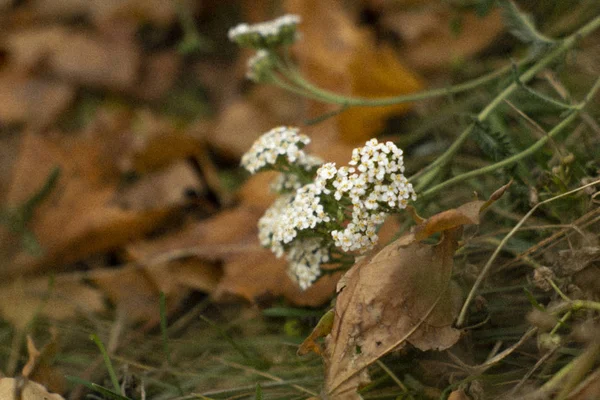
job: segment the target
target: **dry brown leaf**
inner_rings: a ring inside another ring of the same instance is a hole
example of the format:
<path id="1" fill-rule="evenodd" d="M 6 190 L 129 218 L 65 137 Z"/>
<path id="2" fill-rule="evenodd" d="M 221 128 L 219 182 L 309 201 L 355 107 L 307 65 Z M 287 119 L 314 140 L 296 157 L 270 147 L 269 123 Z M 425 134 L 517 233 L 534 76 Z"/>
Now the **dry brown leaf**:
<path id="1" fill-rule="evenodd" d="M 142 64 L 141 78 L 139 80 L 139 84 L 135 86 L 134 92 L 138 96 L 143 99 L 148 101 L 157 100 L 164 96 L 173 86 L 175 82 L 182 64 L 181 56 L 177 52 L 171 51 L 164 51 L 166 52 L 155 53 L 147 57 Z"/>
<path id="2" fill-rule="evenodd" d="M 374 38 L 365 30 L 361 30 L 353 21 L 357 16 L 351 16 L 339 2 L 325 2 L 316 0 L 306 1 L 291 0 L 286 3 L 288 11 L 302 16 L 302 40 L 295 46 L 302 72 L 319 86 L 334 92 L 351 96 L 375 98 L 411 93 L 420 89 L 422 85 L 418 78 L 401 64 L 392 50 L 386 46 L 378 46 Z M 337 131 L 342 139 L 351 143 L 355 143 L 367 140 L 380 131 L 389 116 L 405 112 L 410 106 L 403 104 L 385 107 L 374 107 L 352 108 L 337 116 Z M 311 118 L 319 116 L 337 107 L 312 102 L 309 116 Z"/>
<path id="3" fill-rule="evenodd" d="M 176 5 L 172 2 L 167 2 L 160 0 L 104 0 L 100 2 L 92 2 L 85 0 L 63 0 L 59 1 L 49 0 L 36 0 L 26 4 L 33 14 L 42 18 L 59 18 L 68 20 L 85 16 L 89 17 L 93 21 L 97 23 L 109 20 L 122 19 L 128 19 L 136 21 L 146 21 L 151 23 L 165 26 L 172 22 L 176 17 Z"/>
<path id="4" fill-rule="evenodd" d="M 105 87 L 117 90 L 132 88 L 137 80 L 141 59 L 140 51 L 131 38 L 116 39 L 112 37 L 99 37 L 57 26 L 51 26 L 25 30 L 12 33 L 6 38 L 6 47 L 15 68 L 31 70 L 42 64 L 54 74 L 68 81 L 87 85 Z"/>
<path id="5" fill-rule="evenodd" d="M 466 394 L 464 390 L 460 389 L 451 392 L 448 398 L 448 400 L 470 400 L 470 399 Z"/>
<path id="6" fill-rule="evenodd" d="M 160 291 L 166 294 L 168 311 L 173 309 L 186 295 L 187 291 L 177 285 L 176 276 L 169 268 L 168 264 L 161 264 L 148 267 L 144 266 L 131 265 L 116 269 L 97 270 L 87 275 L 117 307 L 125 312 L 128 322 L 153 321 L 159 321 L 159 307 Z"/>
<path id="7" fill-rule="evenodd" d="M 16 393 L 20 393 L 20 400 L 64 400 L 64 398 L 57 394 L 51 393 L 43 386 L 38 383 L 22 378 L 4 378 L 0 377 L 0 399 L 14 399 Z"/>
<path id="8" fill-rule="evenodd" d="M 124 210 L 115 203 L 115 186 L 118 175 L 114 175 L 115 166 L 108 162 L 110 155 L 101 153 L 106 147 L 96 145 L 85 140 L 72 146 L 65 146 L 35 134 L 26 134 L 23 139 L 22 148 L 19 161 L 15 167 L 15 175 L 7 199 L 10 205 L 21 204 L 37 192 L 55 167 L 61 167 L 61 175 L 56 186 L 48 198 L 37 209 L 30 226 L 45 252 L 43 256 L 38 258 L 24 252 L 18 254 L 9 270 L 3 272 L 10 274 L 23 274 L 37 269 L 45 265 L 54 265 L 72 262 L 94 253 L 109 249 L 123 244 L 151 230 L 171 214 L 172 209 L 165 209 L 142 212 L 135 210 Z"/>
<path id="9" fill-rule="evenodd" d="M 242 202 L 249 207 L 256 208 L 263 211 L 270 207 L 278 196 L 276 194 L 269 190 L 269 186 L 279 173 L 275 171 L 266 171 L 251 176 L 242 186 L 238 192 L 239 197 Z"/>
<path id="10" fill-rule="evenodd" d="M 386 45 L 377 46 L 372 43 L 362 42 L 355 51 L 348 69 L 352 87 L 352 96 L 368 98 L 377 98 L 397 96 L 417 92 L 423 88 L 422 82 L 399 61 L 396 54 L 392 48 Z M 343 112 L 337 117 L 340 133 L 343 139 L 352 143 L 365 141 L 383 130 L 386 120 L 393 115 L 401 115 L 413 106 L 408 103 L 378 107 L 353 107 Z"/>
<path id="11" fill-rule="evenodd" d="M 387 353 L 408 343 L 423 351 L 432 349 L 443 350 L 453 345 L 460 338 L 460 331 L 453 328 L 452 324 L 460 306 L 460 290 L 451 280 L 453 258 L 462 230 L 462 225 L 479 223 L 479 215 L 484 201 L 474 201 L 455 209 L 442 212 L 422 222 L 410 233 L 403 236 L 371 257 L 360 260 L 343 276 L 338 285 L 339 295 L 336 302 L 334 322 L 331 334 L 326 339 L 325 361 L 327 370 L 325 388 L 331 399 L 359 398 L 355 390 L 365 381 L 366 367 Z M 434 246 L 420 241 L 438 232 L 442 232 L 442 240 Z"/>
<path id="12" fill-rule="evenodd" d="M 256 251 L 248 251 L 227 257 L 223 266 L 224 274 L 214 294 L 216 300 L 228 300 L 234 297 L 241 297 L 251 302 L 255 302 L 261 298 L 270 297 L 274 298 L 282 296 L 293 304 L 301 306 L 310 306 L 314 307 L 322 305 L 331 298 L 340 275 L 339 273 L 323 277 L 308 289 L 303 292 L 299 287 L 287 274 L 287 264 L 285 259 L 277 259 L 270 250 L 259 248 L 258 240 L 254 239 Z"/>
<path id="13" fill-rule="evenodd" d="M 223 264 L 223 275 L 213 293 L 215 299 L 223 301 L 241 297 L 251 302 L 265 296 L 277 297 L 282 296 L 295 304 L 311 306 L 321 305 L 330 298 L 339 275 L 323 278 L 312 288 L 304 292 L 287 276 L 287 267 L 285 259 L 278 259 L 268 250 L 261 247 L 257 238 L 257 222 L 263 210 L 242 205 L 234 209 L 224 211 L 213 217 L 192 225 L 177 233 L 154 241 L 139 242 L 128 247 L 128 252 L 134 260 L 150 260 L 171 254 L 175 257 L 195 257 L 205 260 L 221 260 Z"/>
<path id="14" fill-rule="evenodd" d="M 127 251 L 133 260 L 139 261 L 155 259 L 166 253 L 189 249 L 191 254 L 208 259 L 217 259 L 224 258 L 231 254 L 252 250 L 261 250 L 261 247 L 256 243 L 247 246 L 249 238 L 256 236 L 257 229 L 256 225 L 259 215 L 253 208 L 241 206 L 230 210 L 223 211 L 213 217 L 191 224 L 174 234 L 164 235 L 160 239 L 137 242 L 128 246 Z"/>
<path id="15" fill-rule="evenodd" d="M 426 1 L 424 6 L 420 1 L 417 6 L 400 8 L 390 3 L 387 10 L 384 6 L 382 23 L 385 27 L 397 33 L 404 41 L 404 45 L 400 52 L 402 59 L 412 67 L 420 71 L 429 70 L 446 69 L 457 61 L 467 59 L 487 47 L 503 32 L 504 28 L 499 9 L 494 10 L 484 17 L 478 17 L 475 13 L 461 12 L 460 33 L 452 32 L 452 20 L 456 17 L 456 13 L 452 12 L 450 5 L 434 1 Z"/>
<path id="16" fill-rule="evenodd" d="M 51 287 L 49 278 L 44 277 L 34 278 L 28 277 L 27 279 L 19 278 L 8 282 L 4 281 L 0 287 L 0 315 L 18 329 L 25 329 L 32 319 L 38 312 L 52 319 L 62 320 L 74 317 L 78 312 L 89 313 L 102 311 L 104 307 L 102 294 L 98 290 L 83 283 L 80 276 L 67 274 L 56 276 Z"/>
<path id="17" fill-rule="evenodd" d="M 58 345 L 57 330 L 50 328 L 51 338 L 50 340 L 41 350 L 37 350 L 32 338 L 27 334 L 28 360 L 22 371 L 21 375 L 26 378 L 41 384 L 46 387 L 51 391 L 61 393 L 66 390 L 66 380 L 64 374 L 51 364 L 58 352 Z"/>
<path id="18" fill-rule="evenodd" d="M 187 162 L 182 160 L 174 163 L 162 170 L 145 175 L 139 180 L 119 194 L 118 203 L 125 209 L 133 209 L 141 211 L 152 210 L 158 210 L 175 207 L 182 206 L 189 203 L 189 199 L 190 193 L 202 195 L 204 191 L 204 186 L 193 167 Z"/>
<path id="19" fill-rule="evenodd" d="M 53 123 L 59 115 L 67 109 L 75 97 L 75 89 L 70 85 L 65 83 L 45 81 L 34 77 L 28 76 L 21 71 L 5 71 L 0 74 L 0 121 L 3 125 L 19 123 L 26 123 L 34 129 L 41 129 Z"/>
<path id="20" fill-rule="evenodd" d="M 457 297 L 461 296 L 450 283 L 454 251 L 457 245 L 456 231 L 448 232 L 440 243 L 434 246 L 416 242 L 406 245 L 399 245 L 395 242 L 386 247 L 372 258 L 360 262 L 350 269 L 344 278 L 345 285 L 336 301 L 334 326 L 331 335 L 327 337 L 326 361 L 327 365 L 326 389 L 332 398 L 343 398 L 356 390 L 354 376 L 382 356 L 407 342 L 424 351 L 431 349 L 441 350 L 452 346 L 459 338 L 460 332 L 451 326 L 457 311 Z"/>
<path id="21" fill-rule="evenodd" d="M 168 268 L 171 275 L 175 277 L 176 282 L 179 286 L 208 293 L 213 293 L 216 289 L 219 282 L 222 276 L 222 269 L 211 263 L 195 258 L 191 258 L 183 260 L 170 262 Z"/>
<path id="22" fill-rule="evenodd" d="M 132 122 L 132 133 L 133 137 L 131 167 L 135 172 L 142 173 L 166 167 L 172 163 L 179 160 L 190 157 L 197 156 L 201 149 L 201 141 L 197 138 L 175 129 L 173 122 L 157 115 L 148 110 L 140 110 L 136 114 Z"/>
<path id="23" fill-rule="evenodd" d="M 299 119 L 301 109 L 299 98 L 277 88 L 263 85 L 253 88 L 249 96 L 233 101 L 223 110 L 212 131 L 206 135 L 207 142 L 222 154 L 238 160 L 252 145 L 259 136 L 278 125 L 290 125 Z"/>
<path id="24" fill-rule="evenodd" d="M 333 326 L 334 314 L 333 310 L 328 310 L 321 318 L 311 333 L 302 343 L 298 349 L 297 352 L 298 355 L 305 355 L 311 352 L 321 355 L 322 353 L 322 347 L 315 341 L 319 338 L 327 336 L 331 331 Z"/>
<path id="25" fill-rule="evenodd" d="M 467 224 L 479 224 L 479 219 L 481 207 L 487 202 L 483 201 L 474 201 L 465 204 L 455 209 L 446 210 L 431 217 L 415 227 L 413 232 L 414 236 L 413 240 L 423 240 L 436 233 L 452 229 Z"/>

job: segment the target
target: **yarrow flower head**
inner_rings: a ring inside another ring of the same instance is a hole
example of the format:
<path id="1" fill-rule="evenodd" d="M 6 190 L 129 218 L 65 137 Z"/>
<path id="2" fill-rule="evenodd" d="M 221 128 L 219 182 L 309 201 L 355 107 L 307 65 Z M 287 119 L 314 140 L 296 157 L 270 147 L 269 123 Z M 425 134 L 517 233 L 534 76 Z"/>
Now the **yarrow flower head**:
<path id="1" fill-rule="evenodd" d="M 288 251 L 287 258 L 289 265 L 288 273 L 298 284 L 302 290 L 308 289 L 321 274 L 321 265 L 328 262 L 330 258 L 328 249 L 323 246 L 322 239 L 316 238 L 309 238 L 295 241 Z"/>
<path id="2" fill-rule="evenodd" d="M 283 172 L 271 186 L 281 195 L 258 221 L 259 238 L 262 245 L 270 248 L 277 257 L 286 256 L 289 267 L 289 273 L 302 289 L 308 288 L 322 273 L 321 264 L 340 261 L 341 252 L 363 253 L 372 248 L 378 242 L 377 229 L 384 221 L 387 215 L 405 208 L 410 200 L 416 200 L 415 191 L 404 175 L 403 152 L 391 142 L 380 143 L 374 138 L 363 146 L 354 150 L 348 166 L 336 167 L 336 163 L 324 163 L 319 159 L 303 152 L 303 147 L 310 142 L 308 137 L 300 134 L 297 128 L 279 127 L 268 132 L 256 141 L 250 150 L 242 159 L 242 165 L 252 173 L 268 169 L 274 169 Z"/>
<path id="3" fill-rule="evenodd" d="M 350 163 L 350 167 L 342 167 L 335 172 L 336 176 L 331 185 L 335 189 L 334 198 L 339 201 L 343 196 L 349 198 L 352 204 L 352 219 L 343 230 L 333 230 L 331 234 L 336 246 L 345 251 L 356 251 L 363 252 L 373 247 L 378 239 L 376 232 L 377 226 L 383 222 L 387 214 L 406 208 L 409 199 L 416 200 L 416 194 L 412 186 L 403 174 L 404 170 L 403 155 L 402 151 L 391 142 L 380 143 L 375 139 L 371 139 L 363 147 L 354 149 Z"/>
<path id="4" fill-rule="evenodd" d="M 299 133 L 299 128 L 280 126 L 269 131 L 256 140 L 249 151 L 244 154 L 241 160 L 241 165 L 252 174 L 267 169 L 275 169 L 276 164 L 281 163 L 287 166 L 295 164 L 301 167 L 307 167 L 313 164 L 313 159 L 302 150 L 310 141 L 309 137 Z"/>
<path id="5" fill-rule="evenodd" d="M 262 245 L 270 247 L 273 252 L 279 257 L 284 253 L 286 247 L 290 243 L 298 236 L 301 231 L 312 230 L 325 223 L 331 221 L 331 217 L 327 214 L 321 201 L 321 196 L 322 192 L 320 187 L 314 183 L 310 183 L 299 188 L 292 194 L 282 196 L 268 209 L 258 222 L 259 236 Z"/>
<path id="6" fill-rule="evenodd" d="M 270 75 L 274 65 L 274 61 L 270 52 L 266 50 L 262 49 L 257 51 L 255 55 L 250 58 L 247 63 L 247 69 L 246 76 L 248 79 L 258 83 L 264 81 L 268 80 L 269 75 Z"/>
<path id="7" fill-rule="evenodd" d="M 248 47 L 258 49 L 272 49 L 284 45 L 288 45 L 294 43 L 298 38 L 297 26 L 300 22 L 300 16 L 288 14 L 270 21 L 251 25 L 244 23 L 240 24 L 229 30 L 228 35 L 229 39 L 242 47 Z"/>

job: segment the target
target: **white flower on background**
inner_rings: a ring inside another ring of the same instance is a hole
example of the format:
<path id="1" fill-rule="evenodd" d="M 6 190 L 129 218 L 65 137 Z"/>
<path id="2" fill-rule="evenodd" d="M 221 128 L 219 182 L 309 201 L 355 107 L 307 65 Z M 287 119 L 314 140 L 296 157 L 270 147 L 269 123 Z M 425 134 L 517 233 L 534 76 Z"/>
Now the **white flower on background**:
<path id="1" fill-rule="evenodd" d="M 256 82 L 260 82 L 265 80 L 269 76 L 274 65 L 274 60 L 273 60 L 269 51 L 263 49 L 259 49 L 252 57 L 248 59 L 247 64 L 247 68 L 246 77 L 250 80 Z"/>
<path id="2" fill-rule="evenodd" d="M 244 154 L 241 160 L 241 165 L 251 173 L 253 174 L 261 170 L 271 168 L 279 161 L 288 164 L 296 164 L 304 168 L 312 165 L 315 159 L 306 155 L 301 149 L 310 142 L 310 138 L 306 135 L 300 134 L 298 128 L 284 126 L 280 126 L 269 131 L 256 140 L 248 152 Z"/>
<path id="3" fill-rule="evenodd" d="M 269 21 L 250 25 L 245 23 L 240 24 L 232 28 L 228 32 L 228 36 L 230 40 L 243 47 L 249 47 L 258 49 L 269 48 L 292 44 L 297 40 L 298 34 L 296 30 L 301 20 L 297 15 L 288 14 Z"/>
<path id="4" fill-rule="evenodd" d="M 323 246 L 322 239 L 315 238 L 296 240 L 288 250 L 287 257 L 289 265 L 288 271 L 290 275 L 298 284 L 302 290 L 308 289 L 321 274 L 321 265 L 329 261 L 329 250 Z"/>
<path id="5" fill-rule="evenodd" d="M 302 289 L 308 288 L 321 274 L 320 264 L 330 262 L 330 253 L 334 246 L 344 252 L 363 253 L 373 248 L 378 240 L 377 229 L 384 221 L 387 215 L 405 208 L 410 200 L 416 200 L 415 190 L 404 175 L 403 152 L 391 142 L 380 143 L 375 139 L 370 140 L 362 147 L 353 150 L 350 165 L 337 168 L 335 163 L 321 164 L 321 160 L 305 154 L 302 149 L 309 141 L 308 137 L 300 134 L 297 128 L 279 127 L 268 132 L 258 139 L 242 160 L 242 165 L 251 172 L 284 166 L 285 171 L 274 183 L 274 188 L 282 194 L 259 220 L 259 238 L 262 245 L 270 248 L 278 258 L 285 254 L 288 260 L 290 274 L 298 283 Z M 301 184 L 307 180 L 312 177 L 312 183 Z"/>

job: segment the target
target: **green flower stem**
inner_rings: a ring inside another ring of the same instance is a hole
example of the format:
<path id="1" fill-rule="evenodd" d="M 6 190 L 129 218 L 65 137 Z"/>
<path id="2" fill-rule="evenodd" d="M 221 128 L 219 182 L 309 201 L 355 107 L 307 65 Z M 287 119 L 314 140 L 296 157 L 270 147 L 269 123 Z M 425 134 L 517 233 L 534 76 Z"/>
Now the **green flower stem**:
<path id="1" fill-rule="evenodd" d="M 552 313 L 557 314 L 566 311 L 571 311 L 575 312 L 583 309 L 592 310 L 600 312 L 600 302 L 597 302 L 589 300 L 573 300 L 564 302 L 555 308 L 550 310 Z"/>
<path id="2" fill-rule="evenodd" d="M 551 51 L 537 62 L 519 77 L 518 82 L 514 82 L 505 89 L 499 94 L 478 114 L 476 118 L 478 122 L 482 122 L 491 114 L 493 110 L 514 92 L 524 83 L 528 82 L 539 72 L 549 64 L 575 45 L 579 39 L 588 35 L 600 27 L 600 17 L 596 17 L 591 21 L 576 32 L 563 40 Z M 476 123 L 474 122 L 465 129 L 447 150 L 435 161 L 419 173 L 412 176 L 409 181 L 418 178 L 417 191 L 425 187 L 436 177 L 440 170 L 454 155 L 470 135 L 475 127 Z"/>
<path id="3" fill-rule="evenodd" d="M 478 176 L 488 174 L 499 169 L 513 164 L 533 154 L 543 146 L 548 140 L 564 130 L 568 125 L 576 119 L 585 106 L 600 88 L 600 78 L 598 78 L 588 93 L 583 101 L 574 107 L 572 112 L 549 132 L 546 136 L 542 137 L 527 149 L 503 160 L 485 167 L 470 171 L 447 180 L 419 194 L 419 198 L 425 198 L 439 192 L 443 189 L 459 182 Z"/>
<path id="4" fill-rule="evenodd" d="M 274 74 L 272 72 L 268 79 L 263 83 L 275 85 L 283 89 L 299 95 L 303 97 L 309 98 L 317 100 L 321 100 L 321 98 L 305 90 L 292 85 L 281 79 Z"/>
<path id="5" fill-rule="evenodd" d="M 512 70 L 513 65 L 509 65 L 485 75 L 463 83 L 444 88 L 440 88 L 404 95 L 382 98 L 349 97 L 325 90 L 315 85 L 308 81 L 293 69 L 284 67 L 279 63 L 279 71 L 288 79 L 299 87 L 313 94 L 311 97 L 316 98 L 326 103 L 339 104 L 345 106 L 365 106 L 369 107 L 386 106 L 423 100 L 431 98 L 451 95 L 470 90 L 488 83 L 504 75 Z M 518 67 L 526 64 L 529 60 L 523 60 L 518 63 Z"/>

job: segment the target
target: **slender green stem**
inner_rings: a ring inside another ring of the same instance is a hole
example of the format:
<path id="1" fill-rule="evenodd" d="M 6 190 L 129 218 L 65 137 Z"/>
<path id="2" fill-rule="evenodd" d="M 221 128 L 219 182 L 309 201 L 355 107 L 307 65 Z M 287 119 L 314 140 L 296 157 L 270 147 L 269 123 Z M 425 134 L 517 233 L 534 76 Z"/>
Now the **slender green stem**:
<path id="1" fill-rule="evenodd" d="M 550 332 L 549 334 L 552 335 L 556 334 L 556 333 L 565 323 L 571 316 L 572 315 L 572 311 L 571 310 L 567 312 L 566 312 L 560 320 L 558 321 Z"/>
<path id="2" fill-rule="evenodd" d="M 511 165 L 533 154 L 541 148 L 548 140 L 564 130 L 569 124 L 575 120 L 584 107 L 596 93 L 600 88 L 600 78 L 598 78 L 582 102 L 575 106 L 568 116 L 551 130 L 547 135 L 541 138 L 525 150 L 503 160 L 485 167 L 470 171 L 447 180 L 419 194 L 419 198 L 425 198 L 439 192 L 447 187 L 474 177 L 487 174 L 497 170 Z"/>
<path id="3" fill-rule="evenodd" d="M 112 363 L 103 343 L 96 334 L 92 334 L 90 337 L 93 342 L 95 343 L 102 355 L 104 362 L 109 374 L 111 382 L 113 386 L 115 393 L 120 394 L 121 390 L 117 376 L 112 364 Z"/>
<path id="4" fill-rule="evenodd" d="M 395 375 L 391 369 L 380 360 L 375 361 L 381 369 L 382 368 L 392 379 L 401 389 L 404 393 L 409 393 L 408 389 L 400 379 Z"/>
<path id="5" fill-rule="evenodd" d="M 265 83 L 274 85 L 286 90 L 304 97 L 311 98 L 317 100 L 321 100 L 321 98 L 307 91 L 290 84 L 276 76 L 275 74 L 271 74 L 268 80 L 263 83 Z"/>
<path id="6" fill-rule="evenodd" d="M 596 17 L 582 28 L 562 41 L 551 51 L 537 62 L 520 76 L 517 82 L 514 82 L 505 89 L 499 94 L 478 114 L 476 118 L 478 122 L 483 122 L 495 109 L 500 104 L 522 85 L 532 79 L 536 74 L 576 44 L 579 39 L 589 34 L 600 27 L 600 17 Z M 418 177 L 419 181 L 416 187 L 417 191 L 425 187 L 436 177 L 440 170 L 454 155 L 470 135 L 476 125 L 475 121 L 466 128 L 446 151 L 435 161 L 425 168 L 420 172 L 409 179 L 410 182 Z"/>
<path id="7" fill-rule="evenodd" d="M 284 68 L 280 68 L 279 71 L 299 87 L 303 88 L 316 96 L 324 102 L 349 106 L 363 106 L 372 107 L 393 105 L 423 100 L 431 98 L 451 95 L 470 90 L 488 83 L 508 73 L 513 67 L 511 64 L 485 75 L 463 83 L 444 88 L 440 88 L 404 95 L 382 98 L 349 97 L 325 90 L 313 84 L 292 69 Z M 520 61 L 518 65 L 524 65 L 530 60 L 526 60 Z"/>

